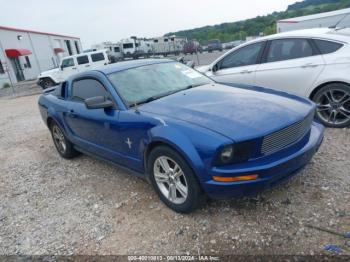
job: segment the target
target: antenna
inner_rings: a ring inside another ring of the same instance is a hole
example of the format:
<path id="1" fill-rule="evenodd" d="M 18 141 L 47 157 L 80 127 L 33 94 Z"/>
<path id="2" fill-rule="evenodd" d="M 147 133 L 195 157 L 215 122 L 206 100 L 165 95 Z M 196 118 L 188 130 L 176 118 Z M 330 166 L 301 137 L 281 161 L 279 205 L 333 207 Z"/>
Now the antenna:
<path id="1" fill-rule="evenodd" d="M 134 108 L 136 113 L 139 113 L 138 106 L 137 102 L 135 100 L 134 104 Z"/>
<path id="2" fill-rule="evenodd" d="M 329 28 L 334 29 L 336 29 L 339 24 L 347 17 L 350 13 L 348 13 L 344 15 L 334 26 L 330 26 Z"/>

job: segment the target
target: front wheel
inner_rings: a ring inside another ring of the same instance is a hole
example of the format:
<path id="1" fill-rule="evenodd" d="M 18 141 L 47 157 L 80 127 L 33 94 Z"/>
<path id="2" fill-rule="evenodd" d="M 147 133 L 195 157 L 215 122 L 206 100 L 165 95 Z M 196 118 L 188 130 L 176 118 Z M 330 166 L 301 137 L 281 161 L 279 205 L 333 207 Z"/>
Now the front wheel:
<path id="1" fill-rule="evenodd" d="M 45 78 L 40 81 L 40 86 L 44 89 L 46 89 L 55 85 L 55 83 L 49 78 Z"/>
<path id="2" fill-rule="evenodd" d="M 313 100 L 317 105 L 316 117 L 326 126 L 336 128 L 341 128 L 346 127 L 350 125 L 350 86 L 346 84 L 340 83 L 333 83 L 335 84 L 330 84 L 323 87 L 318 91 L 313 98 Z"/>
<path id="3" fill-rule="evenodd" d="M 189 213 L 198 208 L 204 198 L 202 191 L 193 171 L 184 159 L 177 152 L 170 148 L 165 146 L 160 146 L 151 151 L 148 160 L 148 172 L 152 184 L 156 192 L 162 201 L 170 208 L 176 212 L 183 213 Z"/>

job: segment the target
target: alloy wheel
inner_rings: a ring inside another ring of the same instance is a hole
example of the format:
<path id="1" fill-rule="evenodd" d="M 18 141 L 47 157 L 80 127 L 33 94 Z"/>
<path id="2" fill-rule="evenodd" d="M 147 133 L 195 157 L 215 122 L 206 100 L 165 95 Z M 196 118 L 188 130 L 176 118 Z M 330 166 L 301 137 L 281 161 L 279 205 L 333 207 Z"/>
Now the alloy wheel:
<path id="1" fill-rule="evenodd" d="M 52 129 L 53 139 L 56 146 L 59 151 L 64 154 L 66 150 L 66 144 L 64 136 L 62 132 L 57 125 L 54 125 Z"/>
<path id="2" fill-rule="evenodd" d="M 153 167 L 154 175 L 155 180 L 158 187 L 162 194 L 170 201 L 175 204 L 181 204 L 185 202 L 187 198 L 188 194 L 188 184 L 185 176 L 180 166 L 174 160 L 169 157 L 163 156 L 159 156 L 156 160 Z"/>
<path id="3" fill-rule="evenodd" d="M 350 94 L 344 90 L 338 89 L 330 89 L 332 90 L 327 90 L 320 95 L 316 101 L 317 105 L 317 116 L 327 123 L 331 125 L 340 125 L 345 123 L 350 120 Z"/>

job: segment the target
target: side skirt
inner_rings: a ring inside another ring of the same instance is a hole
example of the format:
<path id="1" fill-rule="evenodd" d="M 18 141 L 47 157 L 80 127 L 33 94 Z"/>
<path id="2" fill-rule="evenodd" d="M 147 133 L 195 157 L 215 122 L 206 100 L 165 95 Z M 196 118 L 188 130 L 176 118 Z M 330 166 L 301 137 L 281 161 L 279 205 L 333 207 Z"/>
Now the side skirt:
<path id="1" fill-rule="evenodd" d="M 123 170 L 133 174 L 133 175 L 143 179 L 144 180 L 146 180 L 149 184 L 150 182 L 148 175 L 136 171 L 114 162 L 96 155 L 79 147 L 75 145 L 74 148 L 78 151 L 91 157 L 107 163 L 117 167 L 123 169 Z"/>

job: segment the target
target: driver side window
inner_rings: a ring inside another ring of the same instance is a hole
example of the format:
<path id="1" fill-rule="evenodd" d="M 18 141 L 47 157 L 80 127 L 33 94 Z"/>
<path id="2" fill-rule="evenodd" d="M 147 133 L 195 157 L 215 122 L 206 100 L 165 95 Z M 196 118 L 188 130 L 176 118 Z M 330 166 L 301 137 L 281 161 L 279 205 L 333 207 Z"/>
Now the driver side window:
<path id="1" fill-rule="evenodd" d="M 94 79 L 81 79 L 83 80 L 78 80 L 73 82 L 72 89 L 72 94 L 71 96 L 73 100 L 82 101 L 86 99 L 98 96 L 102 96 L 106 98 L 110 98 L 109 94 L 104 87 L 100 82 Z"/>
<path id="2" fill-rule="evenodd" d="M 257 63 L 259 55 L 261 50 L 264 45 L 264 42 L 260 42 L 258 43 L 252 44 L 241 48 L 235 51 L 228 55 L 224 58 L 223 59 L 220 64 L 219 69 L 223 69 L 236 67 L 252 65 Z"/>
<path id="3" fill-rule="evenodd" d="M 70 59 L 66 59 L 62 60 L 62 68 L 65 68 L 75 66 L 74 59 L 72 58 L 68 58 Z"/>

